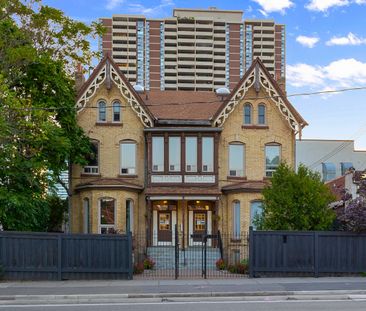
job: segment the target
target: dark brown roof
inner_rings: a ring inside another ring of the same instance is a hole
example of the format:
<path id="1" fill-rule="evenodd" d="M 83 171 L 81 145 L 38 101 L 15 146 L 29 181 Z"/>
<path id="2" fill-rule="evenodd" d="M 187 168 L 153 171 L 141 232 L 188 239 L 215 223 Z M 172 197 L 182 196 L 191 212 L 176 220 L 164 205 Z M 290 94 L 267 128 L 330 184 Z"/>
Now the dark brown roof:
<path id="1" fill-rule="evenodd" d="M 143 190 L 144 188 L 143 186 L 126 180 L 122 178 L 99 178 L 87 182 L 76 185 L 75 189 L 78 190 L 90 188 L 113 188 L 126 189 L 139 192 Z"/>
<path id="2" fill-rule="evenodd" d="M 139 94 L 144 101 L 146 106 L 157 119 L 180 120 L 210 120 L 223 102 L 222 97 L 217 96 L 215 92 L 203 91 L 165 91 L 154 90 L 146 92 L 146 94 Z"/>
<path id="3" fill-rule="evenodd" d="M 202 188 L 198 187 L 177 187 L 172 186 L 168 187 L 155 187 L 147 188 L 146 191 L 146 195 L 220 195 L 221 193 L 217 187 L 206 187 Z"/>
<path id="4" fill-rule="evenodd" d="M 345 175 L 344 175 L 337 178 L 330 180 L 325 183 L 329 188 L 331 191 L 335 196 L 337 200 L 342 200 L 342 196 L 343 196 L 346 185 Z"/>
<path id="5" fill-rule="evenodd" d="M 245 181 L 233 184 L 232 184 L 222 187 L 222 192 L 261 192 L 265 187 L 268 183 L 269 182 L 263 181 L 252 181 L 248 180 L 250 181 Z"/>

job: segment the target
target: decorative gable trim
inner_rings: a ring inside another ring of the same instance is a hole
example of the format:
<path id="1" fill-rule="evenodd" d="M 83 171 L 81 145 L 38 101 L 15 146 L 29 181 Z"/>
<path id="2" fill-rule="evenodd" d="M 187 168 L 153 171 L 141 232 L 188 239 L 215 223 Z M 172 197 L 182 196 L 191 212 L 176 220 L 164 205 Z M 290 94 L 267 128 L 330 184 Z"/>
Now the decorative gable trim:
<path id="1" fill-rule="evenodd" d="M 256 92 L 260 92 L 259 91 L 262 86 L 266 92 L 271 100 L 275 103 L 279 110 L 281 114 L 288 122 L 291 129 L 297 133 L 301 131 L 303 125 L 299 123 L 280 94 L 273 85 L 273 83 L 269 77 L 267 72 L 260 66 L 258 61 L 256 61 L 255 66 L 253 63 L 252 69 L 244 80 L 239 88 L 225 105 L 222 109 L 220 113 L 215 120 L 214 124 L 221 127 L 229 116 L 235 109 L 235 108 L 244 98 L 249 89 L 254 85 Z"/>
<path id="2" fill-rule="evenodd" d="M 119 73 L 109 61 L 108 57 L 102 66 L 98 71 L 97 74 L 88 87 L 84 90 L 82 94 L 77 101 L 76 106 L 78 114 L 83 110 L 90 99 L 95 95 L 97 91 L 103 83 L 107 84 L 106 86 L 109 90 L 111 81 L 116 85 L 120 92 L 122 96 L 127 102 L 127 103 L 137 115 L 142 123 L 146 127 L 153 127 L 153 121 L 137 99 L 135 95 L 131 89 L 127 85 L 128 82 L 124 81 Z"/>

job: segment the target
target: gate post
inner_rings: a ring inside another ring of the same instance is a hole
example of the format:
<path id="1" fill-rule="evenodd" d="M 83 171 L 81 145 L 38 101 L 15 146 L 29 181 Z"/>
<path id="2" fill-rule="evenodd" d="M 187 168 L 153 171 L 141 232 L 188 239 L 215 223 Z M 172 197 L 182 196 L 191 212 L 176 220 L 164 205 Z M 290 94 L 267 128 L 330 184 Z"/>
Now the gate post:
<path id="1" fill-rule="evenodd" d="M 175 229 L 174 227 L 175 233 L 175 279 L 178 279 L 179 275 L 179 238 L 178 233 L 177 224 L 175 224 Z"/>
<path id="2" fill-rule="evenodd" d="M 314 239 L 313 238 L 314 243 L 314 277 L 317 278 L 319 277 L 319 232 L 315 232 L 313 233 Z"/>
<path id="3" fill-rule="evenodd" d="M 253 228 L 251 225 L 249 228 L 249 266 L 249 278 L 254 278 L 255 274 L 254 263 L 254 235 Z"/>

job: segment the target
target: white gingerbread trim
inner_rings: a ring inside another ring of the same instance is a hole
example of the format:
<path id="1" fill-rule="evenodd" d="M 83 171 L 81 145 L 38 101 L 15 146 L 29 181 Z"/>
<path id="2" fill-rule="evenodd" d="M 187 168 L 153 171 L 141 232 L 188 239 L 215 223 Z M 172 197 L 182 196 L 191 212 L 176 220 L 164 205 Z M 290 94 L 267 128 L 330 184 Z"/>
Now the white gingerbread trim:
<path id="1" fill-rule="evenodd" d="M 278 108 L 280 112 L 285 118 L 288 122 L 290 126 L 295 132 L 299 131 L 301 127 L 287 106 L 284 102 L 281 97 L 268 79 L 266 75 L 261 68 L 259 71 L 259 79 L 261 86 L 263 86 L 269 96 L 276 105 Z"/>
<path id="2" fill-rule="evenodd" d="M 134 95 L 127 86 L 118 73 L 110 63 L 108 67 L 106 62 L 103 67 L 87 89 L 80 98 L 76 104 L 77 112 L 80 113 L 85 107 L 87 103 L 95 94 L 98 88 L 103 84 L 106 79 L 108 75 L 120 91 L 121 95 L 125 98 L 128 104 L 137 115 L 140 119 L 144 126 L 149 127 L 153 127 L 153 122 L 149 116 L 140 104 L 136 99 Z M 107 66 L 109 70 L 108 69 L 109 73 L 107 73 Z"/>
<path id="3" fill-rule="evenodd" d="M 285 118 L 288 122 L 291 128 L 296 132 L 300 131 L 301 127 L 294 116 L 289 109 L 268 78 L 260 66 L 257 66 L 258 70 L 258 76 L 256 73 L 256 69 L 255 67 L 239 89 L 227 104 L 219 116 L 215 119 L 214 124 L 217 126 L 222 126 L 228 117 L 234 110 L 236 106 L 240 103 L 249 89 L 251 87 L 255 84 L 256 80 L 256 76 L 258 77 L 260 85 L 264 88 L 269 96 L 277 106 L 280 112 Z"/>
<path id="4" fill-rule="evenodd" d="M 215 119 L 214 124 L 217 126 L 221 126 L 223 125 L 225 121 L 234 110 L 237 105 L 243 99 L 250 87 L 254 85 L 255 79 L 255 71 L 253 70 L 249 76 L 247 78 L 242 84 L 241 86 L 235 94 L 230 100 L 217 118 Z"/>
<path id="5" fill-rule="evenodd" d="M 148 115 L 145 111 L 141 106 L 124 82 L 116 71 L 113 66 L 111 66 L 110 75 L 111 80 L 113 81 L 120 91 L 121 95 L 126 99 L 128 103 L 135 112 L 140 119 L 143 124 L 147 127 L 152 127 L 153 124 L 152 121 Z"/>
<path id="6" fill-rule="evenodd" d="M 85 107 L 86 103 L 94 96 L 98 88 L 102 85 L 105 80 L 107 75 L 106 72 L 106 63 L 92 82 L 86 91 L 85 91 L 76 104 L 77 113 L 81 112 Z"/>

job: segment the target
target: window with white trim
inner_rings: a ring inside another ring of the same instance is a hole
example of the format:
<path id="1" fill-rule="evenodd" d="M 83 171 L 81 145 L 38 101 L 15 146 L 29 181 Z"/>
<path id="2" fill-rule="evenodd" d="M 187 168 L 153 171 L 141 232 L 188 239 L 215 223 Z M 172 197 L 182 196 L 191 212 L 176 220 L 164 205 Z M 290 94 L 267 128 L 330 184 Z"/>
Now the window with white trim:
<path id="1" fill-rule="evenodd" d="M 244 144 L 239 142 L 229 143 L 229 176 L 236 177 L 243 177 L 244 175 Z"/>
<path id="2" fill-rule="evenodd" d="M 105 122 L 107 121 L 106 116 L 106 102 L 102 100 L 98 102 L 98 122 Z"/>
<path id="3" fill-rule="evenodd" d="M 90 220 L 89 222 L 90 215 L 90 211 L 89 200 L 88 198 L 84 198 L 83 201 L 83 230 L 84 234 L 86 234 L 90 233 Z"/>
<path id="4" fill-rule="evenodd" d="M 265 125 L 266 123 L 266 108 L 264 104 L 259 104 L 258 107 L 258 124 L 261 125 Z"/>
<path id="5" fill-rule="evenodd" d="M 240 224 L 240 202 L 238 201 L 234 201 L 233 204 L 233 238 L 237 239 L 240 238 L 241 231 Z"/>
<path id="6" fill-rule="evenodd" d="M 130 140 L 125 140 L 120 143 L 120 161 L 121 165 L 120 172 L 121 175 L 135 175 L 136 173 L 136 144 L 134 141 Z"/>
<path id="7" fill-rule="evenodd" d="M 163 172 L 164 170 L 164 137 L 160 137 L 156 136 L 157 137 L 152 137 L 152 171 L 157 172 Z"/>
<path id="8" fill-rule="evenodd" d="M 255 221 L 262 215 L 263 207 L 263 203 L 260 201 L 254 201 L 250 203 L 250 226 L 252 226 L 254 230 L 256 227 Z"/>
<path id="9" fill-rule="evenodd" d="M 246 125 L 250 125 L 252 122 L 252 105 L 248 103 L 244 105 L 244 124 Z"/>
<path id="10" fill-rule="evenodd" d="M 213 137 L 202 137 L 202 172 L 213 172 L 214 170 L 214 141 Z"/>
<path id="11" fill-rule="evenodd" d="M 169 136 L 169 171 L 172 172 L 179 172 L 181 168 L 181 141 L 180 137 L 171 136 L 170 138 Z"/>
<path id="12" fill-rule="evenodd" d="M 101 198 L 99 201 L 99 233 L 103 234 L 114 233 L 115 229 L 115 199 L 111 198 Z"/>
<path id="13" fill-rule="evenodd" d="M 197 172 L 197 137 L 186 137 L 185 140 L 185 154 L 186 168 L 186 172 Z"/>
<path id="14" fill-rule="evenodd" d="M 280 163 L 281 151 L 281 146 L 276 144 L 272 144 L 274 145 L 266 145 L 265 148 L 265 166 L 266 164 L 265 171 L 265 176 L 267 177 L 271 177 L 278 167 Z"/>
<path id="15" fill-rule="evenodd" d="M 121 122 L 121 106 L 119 101 L 114 101 L 112 107 L 113 111 L 112 118 L 113 122 Z"/>
<path id="16" fill-rule="evenodd" d="M 83 173 L 88 174 L 99 174 L 99 142 L 95 140 L 92 140 L 90 143 L 91 152 L 86 157 L 87 165 L 83 167 Z"/>

